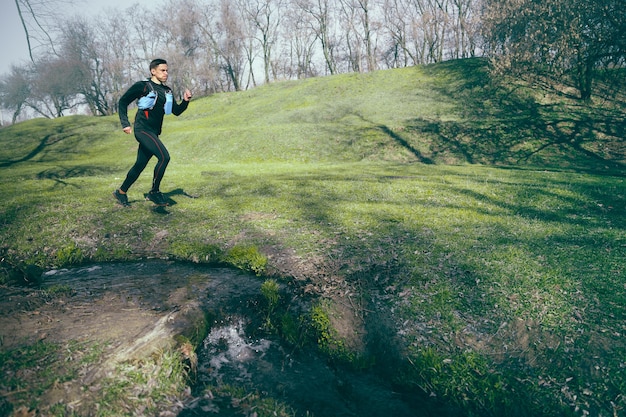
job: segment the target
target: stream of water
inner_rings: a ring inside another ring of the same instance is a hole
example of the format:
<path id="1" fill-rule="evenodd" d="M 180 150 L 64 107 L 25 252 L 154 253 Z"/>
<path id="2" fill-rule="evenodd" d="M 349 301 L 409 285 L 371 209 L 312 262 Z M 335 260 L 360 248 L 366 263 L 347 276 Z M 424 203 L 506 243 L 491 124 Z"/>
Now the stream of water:
<path id="1" fill-rule="evenodd" d="M 350 371 L 333 367 L 323 358 L 313 351 L 287 352 L 279 341 L 268 338 L 251 338 L 245 335 L 246 322 L 244 317 L 231 317 L 228 321 L 219 326 L 213 328 L 199 352 L 200 358 L 200 384 L 228 384 L 246 387 L 255 390 L 287 404 L 297 412 L 299 416 L 391 416 L 396 417 L 425 415 L 409 405 L 399 393 L 394 392 L 391 386 L 372 373 Z M 183 415 L 189 416 L 194 414 L 188 413 Z M 214 409 L 218 414 L 220 409 Z"/>
<path id="2" fill-rule="evenodd" d="M 196 292 L 212 320 L 210 332 L 198 350 L 198 369 L 196 385 L 193 392 L 197 397 L 180 413 L 178 417 L 230 415 L 223 405 L 202 397 L 203 387 L 225 385 L 238 386 L 274 399 L 286 405 L 299 416 L 371 417 L 386 416 L 394 417 L 438 415 L 428 411 L 417 401 L 412 401 L 394 390 L 391 384 L 374 372 L 357 372 L 333 366 L 313 348 L 295 350 L 288 347 L 275 336 L 258 330 L 262 278 L 230 269 L 210 268 L 191 264 L 159 261 L 126 264 L 104 264 L 81 269 L 49 272 L 46 280 L 69 283 L 79 281 L 84 291 L 94 292 L 113 289 L 124 298 L 154 309 L 175 289 L 174 283 L 186 278 L 187 286 L 202 283 L 203 291 Z"/>

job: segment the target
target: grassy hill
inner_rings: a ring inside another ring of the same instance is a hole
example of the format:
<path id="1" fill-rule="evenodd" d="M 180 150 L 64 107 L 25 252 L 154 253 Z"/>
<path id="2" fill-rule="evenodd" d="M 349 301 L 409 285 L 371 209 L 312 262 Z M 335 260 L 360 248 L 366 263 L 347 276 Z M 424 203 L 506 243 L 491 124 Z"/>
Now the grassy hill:
<path id="1" fill-rule="evenodd" d="M 436 398 L 467 415 L 620 415 L 626 408 L 624 320 L 626 316 L 626 183 L 624 103 L 613 96 L 583 104 L 567 96 L 567 89 L 552 90 L 513 80 L 491 80 L 483 60 L 464 60 L 430 66 L 275 83 L 249 91 L 224 94 L 194 100 L 184 115 L 166 119 L 162 137 L 173 157 L 161 187 L 173 204 L 164 214 L 142 200 L 151 183 L 151 164 L 129 193 L 132 209 L 116 206 L 111 195 L 135 159 L 136 141 L 122 132 L 116 116 L 100 118 L 75 116 L 51 120 L 33 120 L 0 130 L 1 248 L 5 266 L 61 267 L 84 262 L 158 257 L 205 262 L 226 262 L 267 276 L 275 276 L 317 299 L 316 309 L 329 317 L 331 328 L 321 348 L 337 360 L 370 365 L 414 395 Z"/>

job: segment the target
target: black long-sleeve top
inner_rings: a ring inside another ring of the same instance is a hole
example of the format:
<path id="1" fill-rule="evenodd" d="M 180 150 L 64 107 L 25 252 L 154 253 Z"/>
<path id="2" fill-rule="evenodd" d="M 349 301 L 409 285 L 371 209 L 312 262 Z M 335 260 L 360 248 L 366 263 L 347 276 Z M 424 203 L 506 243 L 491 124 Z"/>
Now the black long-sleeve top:
<path id="1" fill-rule="evenodd" d="M 160 135 L 165 114 L 166 92 L 172 92 L 170 88 L 163 84 L 157 84 L 150 80 L 137 82 L 130 87 L 122 96 L 119 101 L 119 115 L 122 128 L 131 126 L 128 117 L 128 106 L 134 101 L 147 94 L 154 89 L 157 93 L 157 101 L 151 110 L 138 110 L 135 119 L 135 130 L 142 129 L 146 129 Z M 182 99 L 180 104 L 173 100 L 172 107 L 172 113 L 177 116 L 181 114 L 187 109 L 189 102 Z"/>

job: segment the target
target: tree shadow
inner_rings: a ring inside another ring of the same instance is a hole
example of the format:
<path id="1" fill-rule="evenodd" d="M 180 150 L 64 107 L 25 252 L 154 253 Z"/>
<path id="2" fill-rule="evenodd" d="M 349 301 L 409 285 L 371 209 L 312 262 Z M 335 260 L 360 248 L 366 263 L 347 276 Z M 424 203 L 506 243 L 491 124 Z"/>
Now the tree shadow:
<path id="1" fill-rule="evenodd" d="M 459 120 L 450 121 L 416 118 L 406 127 L 405 142 L 412 146 L 417 143 L 428 147 L 428 152 L 423 152 L 425 156 L 434 160 L 455 160 L 459 163 L 479 163 L 495 165 L 529 165 L 553 167 L 623 176 L 626 165 L 626 149 L 623 144 L 626 133 L 626 114 L 622 108 L 590 104 L 562 97 L 554 104 L 545 104 L 539 101 L 537 93 L 526 87 L 500 84 L 490 76 L 488 63 L 483 60 L 464 60 L 462 64 L 452 62 L 425 68 L 441 83 L 435 88 L 456 105 L 456 111 L 460 116 Z"/>
<path id="2" fill-rule="evenodd" d="M 181 188 L 178 188 L 171 191 L 163 193 L 163 195 L 167 204 L 166 206 L 155 205 L 152 207 L 152 211 L 157 214 L 167 215 L 171 213 L 168 209 L 168 207 L 172 207 L 178 204 L 176 200 L 171 197 L 176 196 L 183 196 L 191 199 L 195 199 L 200 196 L 190 194 L 186 192 Z M 147 201 L 147 193 L 144 193 L 144 197 Z"/>
<path id="3" fill-rule="evenodd" d="M 426 164 L 434 164 L 435 162 L 430 158 L 423 155 L 419 150 L 414 147 L 405 139 L 399 134 L 390 129 L 388 126 L 382 125 L 375 126 L 381 131 L 392 139 L 398 144 L 405 149 L 409 151 L 412 155 L 416 157 L 419 162 Z"/>
<path id="4" fill-rule="evenodd" d="M 164 215 L 169 215 L 171 212 L 167 210 L 167 206 L 161 206 L 155 205 L 152 209 L 153 212 L 157 214 Z"/>
<path id="5" fill-rule="evenodd" d="M 93 132 L 89 127 L 99 123 L 89 116 L 69 116 L 64 118 L 60 124 L 48 119 L 32 121 L 25 125 L 20 124 L 7 128 L 6 135 L 2 139 L 7 141 L 5 148 L 16 147 L 15 154 L 34 145 L 31 151 L 27 152 L 24 156 L 6 160 L 0 160 L 0 168 L 11 167 L 18 164 L 34 161 L 51 162 L 68 160 L 68 154 L 86 154 L 85 148 L 90 148 L 92 143 L 103 139 L 103 132 Z M 51 131 L 41 139 L 37 137 L 44 131 Z"/>
<path id="6" fill-rule="evenodd" d="M 31 160 L 41 153 L 44 149 L 53 143 L 58 142 L 53 133 L 44 137 L 36 147 L 30 152 L 26 155 L 21 158 L 5 161 L 0 161 L 0 168 L 10 167 L 14 165 L 19 163 L 24 162 Z"/>
<path id="7" fill-rule="evenodd" d="M 191 199 L 195 199 L 199 197 L 198 195 L 193 195 L 188 193 L 181 188 L 178 188 L 171 191 L 164 193 L 163 193 L 165 197 L 175 203 L 177 203 L 172 199 L 170 198 L 173 196 L 183 196 Z"/>

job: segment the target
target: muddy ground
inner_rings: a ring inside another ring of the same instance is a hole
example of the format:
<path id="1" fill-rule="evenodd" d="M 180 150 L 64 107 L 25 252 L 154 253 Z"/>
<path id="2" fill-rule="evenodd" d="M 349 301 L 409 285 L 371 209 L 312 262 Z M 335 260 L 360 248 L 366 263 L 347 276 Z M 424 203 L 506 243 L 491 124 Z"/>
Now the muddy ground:
<path id="1" fill-rule="evenodd" d="M 230 269 L 206 269 L 166 262 L 149 262 L 145 263 L 99 265 L 72 270 L 48 271 L 43 274 L 41 285 L 21 286 L 13 285 L 0 287 L 0 353 L 14 351 L 43 342 L 63 346 L 67 353 L 63 359 L 68 365 L 43 363 L 17 375 L 4 375 L 0 384 L 1 415 L 46 415 L 45 410 L 57 403 L 68 404 L 81 415 L 89 414 L 91 392 L 97 391 L 100 379 L 111 375 L 116 365 L 125 361 L 135 361 L 167 348 L 177 348 L 176 336 L 182 335 L 187 339 L 198 342 L 206 331 L 208 300 L 218 303 L 231 296 L 236 299 L 238 293 L 259 291 L 260 279 Z M 22 397 L 25 390 L 45 383 L 40 376 L 47 370 L 40 367 L 55 368 L 55 372 L 63 375 L 63 368 L 72 368 L 73 379 L 61 382 L 63 376 L 39 397 L 36 414 Z M 90 363 L 83 359 L 96 350 L 101 353 L 99 360 Z M 10 379 L 19 379 L 21 388 L 17 390 L 7 385 Z M 85 362 L 77 367 L 77 362 Z"/>
<path id="2" fill-rule="evenodd" d="M 22 368 L 0 363 L 0 369 L 9 371 L 0 381 L 0 416 L 34 416 L 61 415 L 52 410 L 69 409 L 77 415 L 95 415 L 94 405 L 101 401 L 102 379 L 116 378 L 116 366 L 123 363 L 133 363 L 169 348 L 189 354 L 189 347 L 181 346 L 181 340 L 190 340 L 196 348 L 200 345 L 213 320 L 243 306 L 253 314 L 261 309 L 262 299 L 260 287 L 264 279 L 242 271 L 162 260 L 150 260 L 127 263 L 100 264 L 65 270 L 35 271 L 30 278 L 32 282 L 0 286 L 0 359 L 16 357 L 5 354 L 30 355 L 28 347 L 49 344 L 62 347 L 61 353 L 53 363 L 46 359 Z M 336 314 L 332 315 L 333 325 L 350 348 L 364 349 L 364 334 L 362 311 L 356 295 L 346 284 L 317 268 L 315 280 L 306 280 L 304 268 L 313 268 L 311 263 L 297 263 L 291 256 L 291 271 L 272 271 L 274 275 L 291 276 L 293 285 L 282 282 L 284 296 L 300 300 L 311 294 L 342 294 L 344 300 L 335 304 Z M 177 399 L 169 409 L 162 410 L 160 416 L 177 416 L 184 405 Z M 49 380 L 47 373 L 53 373 L 54 382 Z"/>

